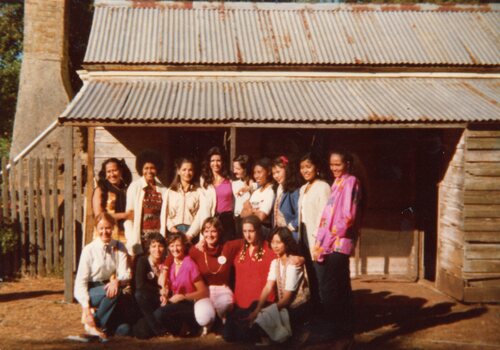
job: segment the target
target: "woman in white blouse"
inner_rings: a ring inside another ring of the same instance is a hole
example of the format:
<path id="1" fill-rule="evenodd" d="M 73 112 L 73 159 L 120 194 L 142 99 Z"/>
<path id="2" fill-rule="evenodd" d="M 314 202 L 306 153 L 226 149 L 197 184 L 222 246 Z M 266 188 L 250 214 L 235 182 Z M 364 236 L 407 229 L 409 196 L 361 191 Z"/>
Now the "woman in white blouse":
<path id="1" fill-rule="evenodd" d="M 236 238 L 243 238 L 241 213 L 243 208 L 243 204 L 250 199 L 251 194 L 255 188 L 255 184 L 251 178 L 252 172 L 252 161 L 248 155 L 239 155 L 233 159 L 233 171 L 235 179 L 231 182 L 233 193 L 235 199 L 234 204 L 234 213 L 236 234 Z"/>
<path id="2" fill-rule="evenodd" d="M 301 248 L 302 254 L 305 258 L 305 262 L 308 275 L 312 301 L 316 306 L 319 302 L 319 295 L 317 278 L 312 261 L 312 250 L 315 244 L 318 229 L 322 213 L 330 194 L 331 190 L 327 182 L 320 178 L 320 163 L 312 153 L 308 153 L 300 159 L 300 173 L 306 183 L 300 189 L 298 209 L 299 215 L 299 243 Z"/>
<path id="3" fill-rule="evenodd" d="M 176 175 L 169 188 L 167 196 L 167 230 L 171 233 L 184 233 L 189 241 L 200 233 L 202 212 L 201 208 L 202 192 L 201 188 L 193 182 L 194 174 L 194 165 L 193 161 L 187 158 L 182 158 L 176 161 Z"/>
<path id="4" fill-rule="evenodd" d="M 101 212 L 95 220 L 98 236 L 89 244 L 83 248 L 76 277 L 74 291 L 75 297 L 82 306 L 82 322 L 88 335 L 98 336 L 102 339 L 106 339 L 108 333 L 114 331 L 109 328 L 109 322 L 120 296 L 120 286 L 126 284 L 131 277 L 128 265 L 126 248 L 122 243 L 111 238 L 116 221 L 108 212 Z"/>
<path id="5" fill-rule="evenodd" d="M 262 158 L 256 162 L 254 166 L 253 173 L 254 179 L 259 187 L 255 190 L 253 192 L 249 200 L 243 204 L 243 209 L 241 213 L 241 217 L 244 218 L 251 215 L 255 215 L 261 220 L 262 224 L 263 233 L 266 238 L 270 231 L 271 227 L 271 220 L 270 216 L 272 211 L 275 197 L 272 181 L 272 171 L 271 167 L 272 163 L 269 158 Z"/>

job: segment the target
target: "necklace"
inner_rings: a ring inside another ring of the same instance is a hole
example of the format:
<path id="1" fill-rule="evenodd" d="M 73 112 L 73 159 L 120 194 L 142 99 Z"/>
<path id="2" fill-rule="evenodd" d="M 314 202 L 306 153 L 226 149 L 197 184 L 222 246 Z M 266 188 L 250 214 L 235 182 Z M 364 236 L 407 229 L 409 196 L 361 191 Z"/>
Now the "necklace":
<path id="1" fill-rule="evenodd" d="M 217 261 L 219 265 L 219 267 L 216 272 L 211 271 L 208 264 L 208 261 L 206 252 L 204 252 L 204 258 L 206 266 L 207 266 L 207 270 L 210 274 L 215 275 L 219 273 L 222 267 L 226 262 L 226 258 L 222 255 L 218 257 Z"/>
<path id="2" fill-rule="evenodd" d="M 179 262 L 174 259 L 174 262 L 176 266 L 180 266 L 182 264 L 183 260 L 182 260 Z"/>

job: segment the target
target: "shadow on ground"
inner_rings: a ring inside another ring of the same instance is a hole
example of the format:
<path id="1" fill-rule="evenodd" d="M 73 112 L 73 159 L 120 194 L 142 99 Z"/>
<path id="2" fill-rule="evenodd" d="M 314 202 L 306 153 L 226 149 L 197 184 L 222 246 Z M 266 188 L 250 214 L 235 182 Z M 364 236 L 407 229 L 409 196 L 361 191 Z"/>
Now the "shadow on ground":
<path id="1" fill-rule="evenodd" d="M 40 291 L 33 291 L 19 292 L 4 294 L 0 294 L 0 302 L 6 302 L 25 299 L 37 298 L 43 296 L 49 295 L 60 294 L 64 292 L 62 290 L 58 291 L 48 290 L 42 290 Z"/>
<path id="2" fill-rule="evenodd" d="M 463 311 L 453 311 L 452 308 L 457 304 L 452 302 L 443 302 L 427 306 L 428 300 L 423 298 L 392 294 L 388 291 L 373 292 L 369 289 L 359 289 L 354 291 L 354 299 L 357 306 L 356 313 L 356 334 L 365 333 L 377 330 L 374 337 L 365 344 L 372 348 L 379 348 L 383 345 L 400 336 L 416 332 L 417 331 L 440 325 L 450 324 L 459 321 L 479 317 L 488 311 L 486 307 L 479 306 Z"/>

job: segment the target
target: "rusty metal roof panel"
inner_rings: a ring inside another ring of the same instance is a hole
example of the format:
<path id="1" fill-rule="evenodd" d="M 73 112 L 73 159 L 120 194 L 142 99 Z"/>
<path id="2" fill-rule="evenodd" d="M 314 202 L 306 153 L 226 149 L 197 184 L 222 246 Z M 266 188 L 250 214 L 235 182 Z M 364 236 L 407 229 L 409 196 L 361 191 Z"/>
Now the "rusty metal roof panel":
<path id="1" fill-rule="evenodd" d="M 60 118 L 62 122 L 148 123 L 268 123 L 375 123 L 394 122 L 399 123 L 500 121 L 500 79 L 448 78 L 254 78 L 233 77 L 191 78 L 168 77 L 146 78 L 131 77 L 127 79 L 102 79 L 88 81 Z"/>
<path id="2" fill-rule="evenodd" d="M 489 65 L 499 66 L 500 61 L 500 6 L 495 4 L 462 7 L 422 5 L 407 6 L 330 4 L 310 4 L 282 3 L 270 4 L 218 2 L 149 2 L 97 0 L 94 18 L 85 59 L 86 63 L 167 64 L 237 64 L 320 65 Z"/>

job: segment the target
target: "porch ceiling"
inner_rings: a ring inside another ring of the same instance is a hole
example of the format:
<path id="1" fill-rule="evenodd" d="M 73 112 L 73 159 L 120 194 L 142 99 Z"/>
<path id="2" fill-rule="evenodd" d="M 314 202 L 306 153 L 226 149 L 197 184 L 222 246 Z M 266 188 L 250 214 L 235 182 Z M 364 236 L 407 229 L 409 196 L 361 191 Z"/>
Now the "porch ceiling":
<path id="1" fill-rule="evenodd" d="M 477 122 L 500 121 L 500 79 L 450 78 L 255 78 L 218 77 L 200 78 L 178 77 L 128 78 L 92 79 L 88 81 L 60 117 L 59 122 L 77 125 L 138 125 L 179 125 L 183 124 L 204 125 L 237 125 L 243 123 L 254 125 L 277 124 L 292 124 L 303 125 L 348 123 L 365 124 L 399 124 Z"/>

